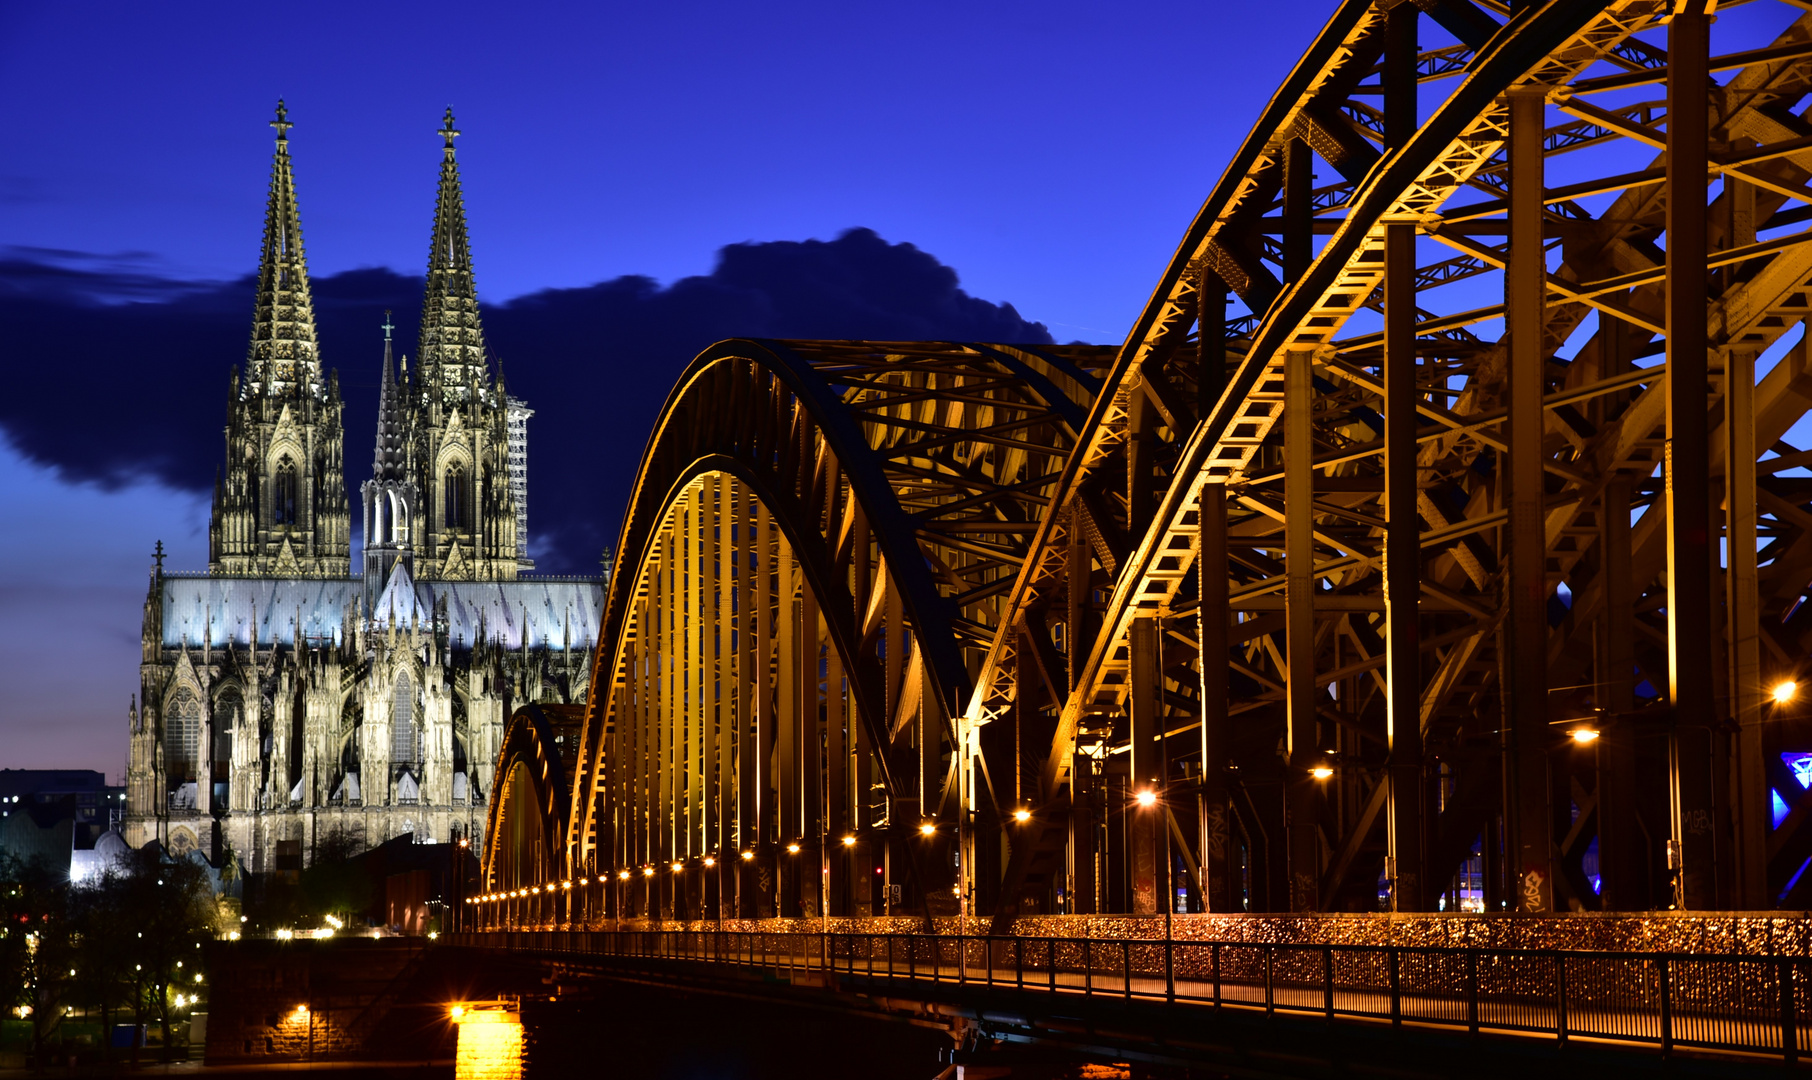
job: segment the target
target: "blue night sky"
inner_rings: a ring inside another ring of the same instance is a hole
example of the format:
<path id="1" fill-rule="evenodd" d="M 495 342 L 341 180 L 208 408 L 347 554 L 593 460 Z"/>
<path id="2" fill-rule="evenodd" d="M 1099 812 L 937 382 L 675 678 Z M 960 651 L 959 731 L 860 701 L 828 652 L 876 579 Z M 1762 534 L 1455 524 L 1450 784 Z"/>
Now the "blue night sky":
<path id="1" fill-rule="evenodd" d="M 205 567 L 207 491 L 219 453 L 227 368 L 243 359 L 272 144 L 268 122 L 276 98 L 285 97 L 325 359 L 346 390 L 348 483 L 356 487 L 368 462 L 381 309 L 393 306 L 411 348 L 432 210 L 442 109 L 453 105 L 486 328 L 516 390 L 542 409 L 531 434 L 531 527 L 544 570 L 587 570 L 614 529 L 643 435 L 673 374 L 711 339 L 735 335 L 1121 340 L 1238 140 L 1333 8 L 1331 1 L 1275 0 L 1266 4 L 611 4 L 0 4 L 0 186 L 0 353 L 15 384 L 0 424 L 0 767 L 85 767 L 122 772 L 149 548 L 162 538 L 177 569 Z"/>

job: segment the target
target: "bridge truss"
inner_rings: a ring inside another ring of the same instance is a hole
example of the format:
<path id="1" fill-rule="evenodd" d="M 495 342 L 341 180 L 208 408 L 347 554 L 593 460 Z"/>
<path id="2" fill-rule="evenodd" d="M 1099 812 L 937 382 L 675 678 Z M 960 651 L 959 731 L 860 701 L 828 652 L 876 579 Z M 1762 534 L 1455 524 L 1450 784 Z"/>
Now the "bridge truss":
<path id="1" fill-rule="evenodd" d="M 1781 685 L 1807 675 L 1812 571 L 1812 383 L 1802 325 L 1812 309 L 1812 16 L 1801 3 L 1348 1 L 1284 81 L 1190 227 L 1125 344 L 1117 349 L 852 342 L 722 342 L 691 365 L 652 435 L 626 519 L 574 775 L 554 901 L 492 878 L 477 910 L 489 922 L 787 915 L 1156 913 L 1175 903 L 1210 911 L 1808 907 L 1812 793 L 1792 765 L 1812 744 L 1808 714 Z"/>

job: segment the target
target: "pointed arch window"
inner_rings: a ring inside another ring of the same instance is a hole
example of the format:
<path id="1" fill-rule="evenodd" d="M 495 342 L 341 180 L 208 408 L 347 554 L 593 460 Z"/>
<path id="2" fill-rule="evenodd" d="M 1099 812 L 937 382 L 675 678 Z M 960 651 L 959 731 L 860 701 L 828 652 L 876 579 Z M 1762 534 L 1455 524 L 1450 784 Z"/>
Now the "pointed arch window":
<path id="1" fill-rule="evenodd" d="M 273 487 L 273 523 L 279 525 L 292 525 L 298 523 L 297 477 L 295 464 L 289 456 L 285 455 L 280 460 L 275 471 Z"/>
<path id="2" fill-rule="evenodd" d="M 414 701 L 412 683 L 407 673 L 398 675 L 394 688 L 392 720 L 392 763 L 398 765 L 410 765 L 416 761 L 416 740 L 413 705 Z"/>
<path id="3" fill-rule="evenodd" d="M 463 466 L 455 464 L 447 469 L 444 480 L 443 500 L 445 526 L 450 530 L 463 530 L 469 528 L 470 505 L 469 500 L 469 486 Z"/>
<path id="4" fill-rule="evenodd" d="M 165 777 L 172 787 L 196 780 L 201 726 L 201 711 L 199 701 L 187 689 L 177 692 L 166 708 L 164 722 Z"/>

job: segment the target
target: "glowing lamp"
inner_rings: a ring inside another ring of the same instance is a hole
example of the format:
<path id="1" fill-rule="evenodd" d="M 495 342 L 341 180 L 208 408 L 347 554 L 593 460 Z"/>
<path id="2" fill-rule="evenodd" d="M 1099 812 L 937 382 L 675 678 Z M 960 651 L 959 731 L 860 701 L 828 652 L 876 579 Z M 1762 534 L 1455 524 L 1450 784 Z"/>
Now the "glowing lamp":
<path id="1" fill-rule="evenodd" d="M 628 880 L 631 876 L 630 871 L 626 870 L 621 870 L 618 875 L 620 880 Z"/>
<path id="2" fill-rule="evenodd" d="M 852 835 L 847 835 L 841 838 L 841 843 L 846 847 L 854 846 L 857 838 Z"/>
<path id="3" fill-rule="evenodd" d="M 1569 736 L 1578 744 L 1583 745 L 1591 743 L 1600 737 L 1600 732 L 1594 729 L 1582 728 L 1571 731 Z"/>
<path id="4" fill-rule="evenodd" d="M 1013 812 L 1013 817 L 1016 822 L 1024 823 L 1030 820 L 1032 816 L 1031 812 L 1027 809 L 1021 808 Z"/>
<path id="5" fill-rule="evenodd" d="M 708 856 L 704 858 L 703 862 L 706 867 L 714 867 L 716 862 L 714 857 Z"/>
<path id="6" fill-rule="evenodd" d="M 1155 805 L 1157 801 L 1157 797 L 1154 791 L 1148 789 L 1137 792 L 1136 801 L 1139 806 L 1144 807 L 1150 807 Z"/>
<path id="7" fill-rule="evenodd" d="M 653 867 L 644 867 L 644 877 L 651 877 L 654 875 L 655 871 Z"/>
<path id="8" fill-rule="evenodd" d="M 683 864 L 679 862 L 674 862 L 671 867 L 672 871 L 677 873 L 683 871 Z"/>
<path id="9" fill-rule="evenodd" d="M 937 830 L 935 823 L 928 821 L 921 824 L 919 831 L 923 836 L 930 836 L 935 834 Z"/>
<path id="10" fill-rule="evenodd" d="M 1772 689 L 1771 695 L 1776 704 L 1785 704 L 1792 701 L 1797 693 L 1797 682 L 1790 680 L 1786 680 L 1779 683 Z"/>
<path id="11" fill-rule="evenodd" d="M 465 1011 L 464 1007 L 460 1005 L 453 1005 L 450 1011 L 451 1018 L 457 1021 L 464 1015 Z"/>
<path id="12" fill-rule="evenodd" d="M 754 859 L 754 852 L 746 850 L 740 853 L 741 860 L 748 861 Z"/>
<path id="13" fill-rule="evenodd" d="M 786 849 L 789 854 L 796 854 L 801 850 L 800 846 L 796 841 L 788 844 Z"/>
<path id="14" fill-rule="evenodd" d="M 1317 780 L 1324 781 L 1331 778 L 1334 774 L 1333 768 L 1329 766 L 1323 765 L 1314 767 L 1310 771 L 1310 775 Z"/>

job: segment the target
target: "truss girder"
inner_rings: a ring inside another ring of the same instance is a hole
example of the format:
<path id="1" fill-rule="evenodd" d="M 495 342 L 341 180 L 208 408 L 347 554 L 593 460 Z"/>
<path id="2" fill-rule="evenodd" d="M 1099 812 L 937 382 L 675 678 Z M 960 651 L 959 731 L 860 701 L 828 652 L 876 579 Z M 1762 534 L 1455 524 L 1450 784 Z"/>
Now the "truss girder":
<path id="1" fill-rule="evenodd" d="M 1343 773 L 1325 788 L 1321 870 L 1358 866 L 1355 848 L 1380 819 L 1375 793 L 1383 756 L 1351 747 L 1382 747 L 1384 565 L 1382 334 L 1344 329 L 1361 308 L 1383 309 L 1383 233 L 1399 221 L 1461 256 L 1414 267 L 1420 363 L 1417 530 L 1423 547 L 1421 726 L 1452 770 L 1495 728 L 1509 514 L 1488 470 L 1510 452 L 1504 342 L 1438 336 L 1504 318 L 1504 306 L 1444 308 L 1442 286 L 1504 272 L 1513 254 L 1495 235 L 1510 199 L 1508 99 L 1531 93 L 1544 103 L 1543 157 L 1664 142 L 1665 103 L 1589 104 L 1583 95 L 1666 80 L 1667 51 L 1652 44 L 1674 6 L 1647 2 L 1541 5 L 1472 47 L 1463 75 L 1431 110 L 1426 77 L 1415 133 L 1380 155 L 1338 198 L 1314 200 L 1315 235 L 1328 237 L 1294 282 L 1279 264 L 1286 245 L 1259 241 L 1293 226 L 1277 217 L 1285 144 L 1298 137 L 1337 170 L 1339 147 L 1299 131 L 1297 116 L 1377 115 L 1376 107 L 1326 98 L 1380 90 L 1341 79 L 1344 64 L 1380 70 L 1384 6 L 1344 4 L 1298 68 L 1266 111 L 1191 228 L 1119 356 L 1009 600 L 1011 611 L 968 705 L 982 722 L 1016 709 L 1015 644 L 1043 626 L 1076 565 L 1107 595 L 1070 660 L 1078 681 L 1045 705 L 1058 721 L 1036 790 L 1061 798 L 1080 747 L 1105 756 L 1125 751 L 1125 731 L 1100 719 L 1126 715 L 1136 688 L 1132 626 L 1143 617 L 1176 627 L 1161 667 L 1168 728 L 1205 723 L 1193 678 L 1202 498 L 1225 500 L 1231 571 L 1226 604 L 1239 623 L 1228 664 L 1246 682 L 1227 710 L 1258 721 L 1285 701 L 1291 681 L 1279 613 L 1288 609 L 1285 471 L 1272 455 L 1283 432 L 1288 358 L 1308 354 L 1315 523 L 1298 558 L 1312 560 L 1315 670 L 1305 683 L 1342 692 L 1316 706 Z M 1543 191 L 1543 231 L 1558 260 L 1545 273 L 1540 468 L 1547 478 L 1540 529 L 1548 599 L 1570 595 L 1570 609 L 1546 637 L 1555 687 L 1588 682 L 1603 633 L 1599 536 L 1607 483 L 1632 477 L 1636 514 L 1650 507 L 1643 478 L 1661 469 L 1668 364 L 1651 360 L 1664 339 L 1666 153 L 1639 169 L 1569 160 L 1569 177 L 1602 169 L 1610 175 Z M 1804 107 L 1811 31 L 1801 11 L 1783 5 L 1777 38 L 1764 49 L 1730 50 L 1714 67 L 1735 73 L 1709 92 L 1712 148 L 1707 218 L 1726 221 L 1733 198 L 1749 199 L 1745 235 L 1717 235 L 1706 263 L 1711 349 L 1758 355 L 1801 325 L 1812 280 L 1812 231 L 1756 237 L 1769 217 L 1806 199 L 1806 122 L 1782 110 Z M 1734 425 L 1723 418 L 1722 363 L 1713 364 L 1711 469 L 1723 470 L 1733 437 L 1766 452 L 1805 414 L 1806 361 L 1796 348 L 1753 388 L 1753 410 Z M 1157 443 L 1149 523 L 1071 513 L 1118 484 L 1129 444 L 1140 438 Z M 1199 422 L 1150 424 L 1142 437 L 1132 407 L 1154 374 L 1159 381 L 1221 383 Z M 1253 314 L 1225 320 L 1228 358 L 1224 382 L 1190 353 L 1205 281 L 1248 303 Z M 1666 512 L 1658 503 L 1632 529 L 1628 574 L 1651 606 L 1665 602 Z M 1759 611 L 1777 618 L 1798 605 L 1805 582 L 1763 552 Z M 1129 533 L 1112 559 L 1083 557 L 1067 533 L 1077 525 Z M 1759 524 L 1787 552 L 1812 520 L 1785 510 Z M 1605 713 L 1604 695 L 1573 693 L 1556 700 Z M 1636 633 L 1665 636 L 1657 619 L 1639 614 Z M 1470 782 L 1496 784 L 1492 771 L 1466 765 Z M 1667 679 L 1652 659 L 1634 681 Z M 1326 880 L 1321 903 L 1333 903 L 1342 881 Z M 1779 660 L 1794 651 L 1762 632 Z M 1378 123 L 1358 126 L 1383 144 Z"/>

